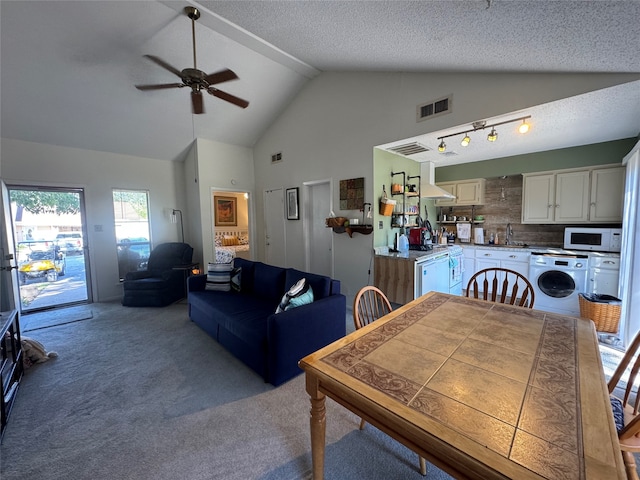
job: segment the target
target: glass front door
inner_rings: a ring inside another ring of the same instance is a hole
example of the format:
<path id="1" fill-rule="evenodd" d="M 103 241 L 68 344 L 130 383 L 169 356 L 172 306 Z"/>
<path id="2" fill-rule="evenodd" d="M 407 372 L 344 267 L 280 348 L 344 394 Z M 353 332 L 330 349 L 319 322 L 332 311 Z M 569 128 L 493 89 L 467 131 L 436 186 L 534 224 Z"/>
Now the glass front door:
<path id="1" fill-rule="evenodd" d="M 89 282 L 88 254 L 84 224 L 84 198 L 82 189 L 24 186 L 9 186 L 9 195 L 13 237 L 17 261 L 20 296 L 20 312 L 25 313 L 89 302 L 90 298 Z"/>

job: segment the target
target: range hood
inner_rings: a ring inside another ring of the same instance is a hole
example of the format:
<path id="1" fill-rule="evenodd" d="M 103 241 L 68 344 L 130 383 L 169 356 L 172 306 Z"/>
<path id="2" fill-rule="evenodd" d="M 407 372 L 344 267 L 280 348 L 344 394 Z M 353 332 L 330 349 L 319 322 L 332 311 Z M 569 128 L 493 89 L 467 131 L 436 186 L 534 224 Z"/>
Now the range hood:
<path id="1" fill-rule="evenodd" d="M 420 197 L 425 198 L 444 198 L 453 199 L 455 196 L 435 185 L 434 181 L 435 177 L 435 165 L 431 162 L 427 161 L 421 163 Z"/>

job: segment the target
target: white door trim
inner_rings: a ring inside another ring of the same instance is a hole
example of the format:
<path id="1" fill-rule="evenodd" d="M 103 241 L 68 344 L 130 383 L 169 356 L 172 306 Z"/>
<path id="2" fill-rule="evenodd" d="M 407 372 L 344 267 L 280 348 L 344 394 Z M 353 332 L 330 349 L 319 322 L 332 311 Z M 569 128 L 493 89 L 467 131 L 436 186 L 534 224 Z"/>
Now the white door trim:
<path id="1" fill-rule="evenodd" d="M 329 210 L 327 213 L 327 217 L 334 208 L 333 206 L 334 190 L 332 178 L 303 182 L 303 189 L 302 193 L 303 201 L 302 216 L 304 228 L 303 231 L 304 246 L 305 252 L 305 265 L 306 271 L 310 271 L 311 241 L 310 206 L 308 202 L 310 188 L 316 185 L 325 184 L 329 184 Z M 331 277 L 334 278 L 334 244 L 333 237 L 332 235 L 331 244 L 331 252 L 330 256 L 331 270 Z"/>

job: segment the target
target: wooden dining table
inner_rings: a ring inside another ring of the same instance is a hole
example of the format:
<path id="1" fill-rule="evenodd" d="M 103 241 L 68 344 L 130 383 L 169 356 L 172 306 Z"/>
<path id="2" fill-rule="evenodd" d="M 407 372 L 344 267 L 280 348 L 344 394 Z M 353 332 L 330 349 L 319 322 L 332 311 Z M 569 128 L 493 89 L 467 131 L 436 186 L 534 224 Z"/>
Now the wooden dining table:
<path id="1" fill-rule="evenodd" d="M 434 292 L 430 292 L 301 360 L 300 365 L 306 376 L 306 390 L 311 400 L 310 423 L 314 480 L 323 480 L 326 418 L 325 399 L 329 397 L 397 440 L 439 468 L 460 479 L 533 479 L 610 480 L 626 478 L 609 400 L 594 324 L 590 320 Z"/>

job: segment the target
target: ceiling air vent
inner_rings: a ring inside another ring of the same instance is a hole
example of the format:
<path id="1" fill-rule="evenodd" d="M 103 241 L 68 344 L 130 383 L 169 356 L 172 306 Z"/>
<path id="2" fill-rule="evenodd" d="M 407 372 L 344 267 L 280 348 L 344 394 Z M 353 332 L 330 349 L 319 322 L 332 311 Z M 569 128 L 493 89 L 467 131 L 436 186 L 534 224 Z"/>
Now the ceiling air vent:
<path id="1" fill-rule="evenodd" d="M 280 152 L 273 154 L 271 157 L 271 163 L 273 164 L 282 162 L 282 152 Z"/>
<path id="2" fill-rule="evenodd" d="M 448 95 L 449 96 L 432 101 L 417 106 L 416 113 L 418 122 L 437 116 L 452 112 L 452 94 Z"/>
<path id="3" fill-rule="evenodd" d="M 430 149 L 416 142 L 411 143 L 389 147 L 389 150 L 402 155 L 407 156 L 413 155 L 426 152 L 430 150 Z"/>

